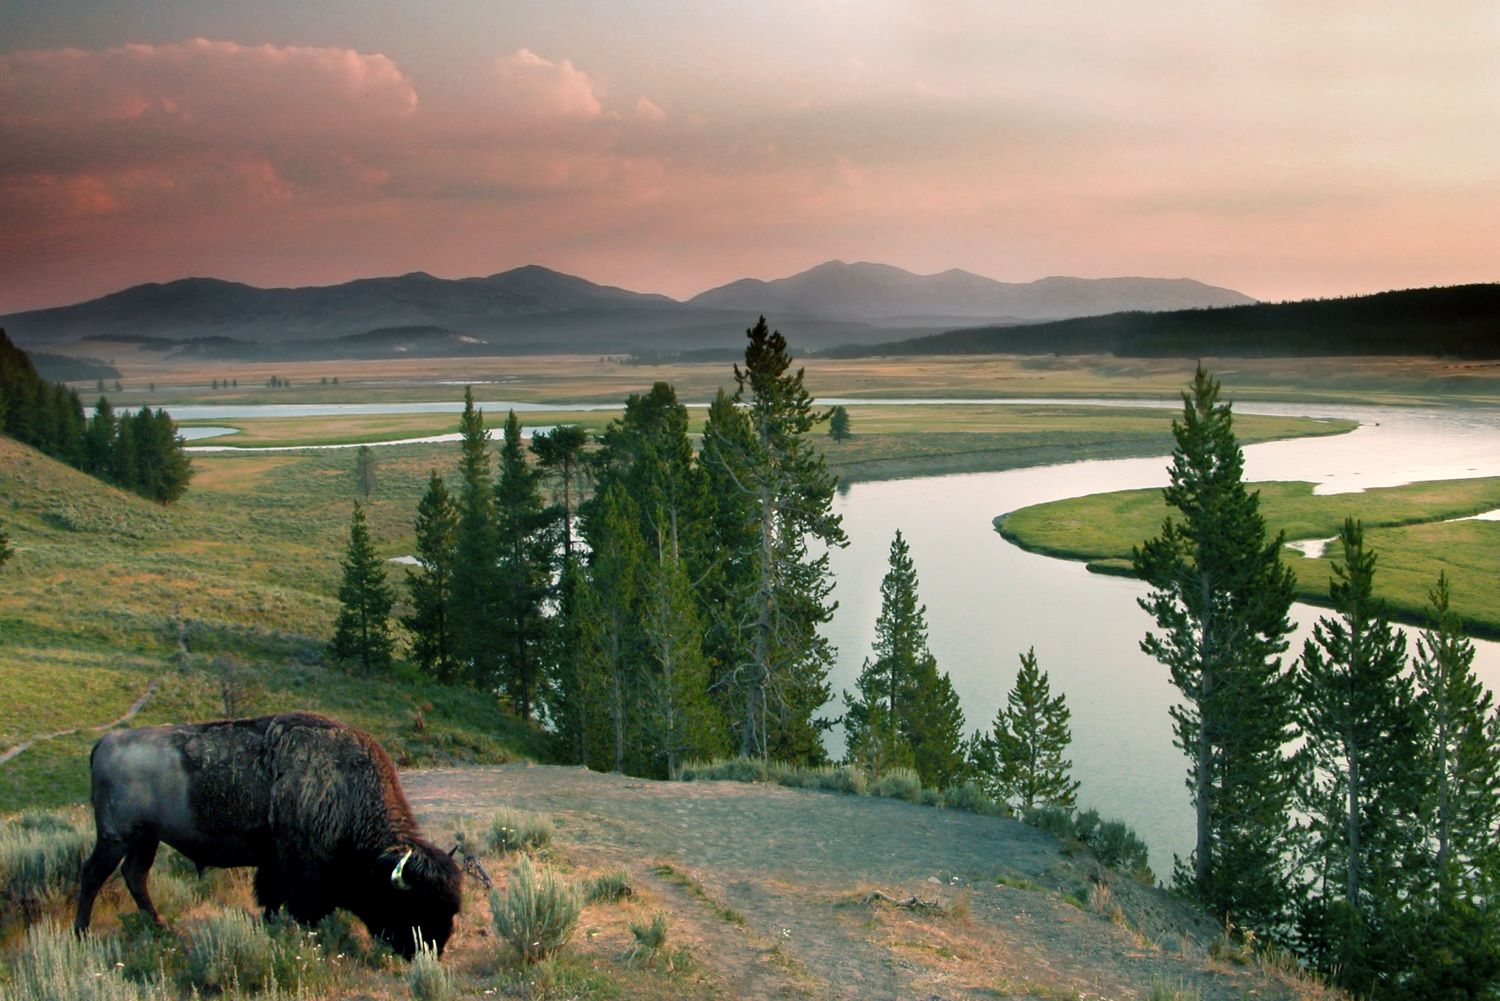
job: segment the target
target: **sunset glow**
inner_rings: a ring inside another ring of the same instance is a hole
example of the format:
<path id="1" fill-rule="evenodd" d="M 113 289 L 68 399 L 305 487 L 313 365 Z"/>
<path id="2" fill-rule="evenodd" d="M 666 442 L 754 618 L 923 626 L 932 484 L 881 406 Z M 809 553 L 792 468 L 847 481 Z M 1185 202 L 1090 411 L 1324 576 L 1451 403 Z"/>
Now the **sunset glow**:
<path id="1" fill-rule="evenodd" d="M 446 277 L 483 275 L 534 262 L 607 284 L 683 297 L 740 277 L 778 278 L 831 258 L 880 261 L 924 273 L 956 267 L 1012 282 L 1052 275 L 1191 277 L 1269 300 L 1500 279 L 1500 7 L 1487 2 L 1417 5 L 931 2 L 702 4 L 512 3 L 205 4 L 67 1 L 0 10 L 0 206 L 7 250 L 0 257 L 0 313 L 72 302 L 138 283 L 203 274 L 262 285 L 311 285 L 420 270 Z"/>

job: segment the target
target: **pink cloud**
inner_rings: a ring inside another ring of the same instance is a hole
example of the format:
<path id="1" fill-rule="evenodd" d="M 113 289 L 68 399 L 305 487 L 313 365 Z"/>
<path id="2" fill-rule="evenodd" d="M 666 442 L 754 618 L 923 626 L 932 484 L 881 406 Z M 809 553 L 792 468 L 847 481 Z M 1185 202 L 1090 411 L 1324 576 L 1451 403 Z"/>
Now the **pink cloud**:
<path id="1" fill-rule="evenodd" d="M 524 47 L 496 61 L 496 70 L 499 81 L 499 96 L 507 112 L 520 119 L 590 119 L 599 117 L 604 111 L 591 78 L 566 59 L 550 61 Z"/>

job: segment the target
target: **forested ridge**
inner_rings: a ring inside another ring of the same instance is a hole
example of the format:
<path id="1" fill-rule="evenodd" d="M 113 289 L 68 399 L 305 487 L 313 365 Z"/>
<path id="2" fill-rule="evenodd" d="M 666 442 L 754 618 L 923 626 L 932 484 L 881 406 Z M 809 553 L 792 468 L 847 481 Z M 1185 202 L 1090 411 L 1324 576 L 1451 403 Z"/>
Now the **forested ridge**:
<path id="1" fill-rule="evenodd" d="M 830 349 L 826 354 L 843 357 L 932 354 L 1103 354 L 1127 357 L 1261 357 L 1366 355 L 1500 358 L 1500 283 L 1390 291 L 1371 295 L 1164 312 L 1124 312 L 1038 324 L 976 327 L 881 345 Z"/>
<path id="2" fill-rule="evenodd" d="M 117 415 L 101 395 L 93 416 L 87 418 L 77 390 L 41 378 L 27 353 L 16 347 L 0 329 L 0 432 L 85 472 L 158 502 L 169 503 L 183 495 L 191 476 L 191 466 L 173 422 L 165 410 L 142 407 L 138 413 Z"/>

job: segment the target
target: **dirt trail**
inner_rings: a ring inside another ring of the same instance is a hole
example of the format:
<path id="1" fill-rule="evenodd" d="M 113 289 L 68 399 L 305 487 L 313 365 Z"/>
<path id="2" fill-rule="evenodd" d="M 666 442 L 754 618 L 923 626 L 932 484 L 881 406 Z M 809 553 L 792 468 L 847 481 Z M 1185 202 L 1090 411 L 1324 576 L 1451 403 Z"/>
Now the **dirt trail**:
<path id="1" fill-rule="evenodd" d="M 670 908 L 674 933 L 721 981 L 715 995 L 730 998 L 1145 998 L 1157 983 L 1194 988 L 1204 999 L 1293 996 L 1289 990 L 1243 968 L 1221 967 L 1204 959 L 1214 929 L 1164 895 L 1101 869 L 1092 860 L 1068 857 L 1054 839 L 1019 822 L 880 799 L 729 782 L 663 783 L 560 767 L 518 765 L 405 772 L 402 780 L 414 808 L 436 838 L 457 818 L 484 819 L 502 806 L 550 814 L 558 828 L 557 845 L 571 864 L 592 868 L 624 866 Z M 869 890 L 939 901 L 940 911 L 912 911 L 861 902 Z"/>
<path id="2" fill-rule="evenodd" d="M 160 679 L 153 679 L 142 693 L 124 714 L 117 719 L 101 725 L 90 727 L 76 727 L 34 737 L 13 746 L 0 753 L 0 766 L 22 753 L 37 742 L 71 735 L 86 730 L 94 732 L 102 732 L 129 721 L 139 713 L 155 693 L 160 683 Z"/>

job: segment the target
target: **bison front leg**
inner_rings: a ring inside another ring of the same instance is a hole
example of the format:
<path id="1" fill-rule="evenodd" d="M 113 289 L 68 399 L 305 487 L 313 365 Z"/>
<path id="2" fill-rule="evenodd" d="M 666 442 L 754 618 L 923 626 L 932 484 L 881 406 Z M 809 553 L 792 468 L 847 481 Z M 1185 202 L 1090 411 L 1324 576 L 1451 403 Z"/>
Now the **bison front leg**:
<path id="1" fill-rule="evenodd" d="M 163 923 L 149 895 L 147 887 L 147 876 L 153 864 L 160 842 L 154 837 L 138 839 L 129 846 L 122 870 L 126 886 L 139 909 L 150 917 L 154 924 L 159 926 Z"/>
<path id="2" fill-rule="evenodd" d="M 90 923 L 92 910 L 98 892 L 126 855 L 127 847 L 124 842 L 114 839 L 99 838 L 93 851 L 83 867 L 74 925 L 76 933 L 81 934 L 86 931 Z"/>
<path id="3" fill-rule="evenodd" d="M 275 866 L 270 864 L 258 867 L 255 873 L 253 884 L 256 902 L 262 907 L 264 919 L 270 920 L 285 902 L 279 873 Z"/>

